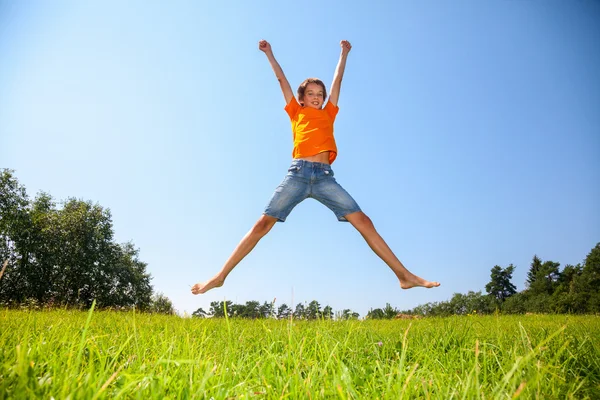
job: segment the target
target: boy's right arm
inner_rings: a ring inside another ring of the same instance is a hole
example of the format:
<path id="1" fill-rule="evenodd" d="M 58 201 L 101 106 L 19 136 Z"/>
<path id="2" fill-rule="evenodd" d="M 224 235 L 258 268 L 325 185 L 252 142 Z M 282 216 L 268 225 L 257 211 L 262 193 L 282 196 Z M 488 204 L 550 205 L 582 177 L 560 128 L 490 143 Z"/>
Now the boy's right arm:
<path id="1" fill-rule="evenodd" d="M 273 70 L 278 80 L 287 105 L 294 96 L 293 92 L 289 83 L 283 72 L 282 68 L 276 60 L 273 54 L 270 44 L 265 40 L 261 40 L 259 43 L 259 50 L 263 51 L 266 55 Z"/>

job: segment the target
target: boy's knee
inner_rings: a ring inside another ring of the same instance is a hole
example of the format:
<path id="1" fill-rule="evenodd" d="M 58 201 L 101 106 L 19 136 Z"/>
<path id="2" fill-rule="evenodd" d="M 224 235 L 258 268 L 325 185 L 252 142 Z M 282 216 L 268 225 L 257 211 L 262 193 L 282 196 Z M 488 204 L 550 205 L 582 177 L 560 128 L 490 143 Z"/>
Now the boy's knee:
<path id="1" fill-rule="evenodd" d="M 372 221 L 367 215 L 362 212 L 358 212 L 354 214 L 356 215 L 350 215 L 345 217 L 359 230 L 370 229 L 374 229 L 374 225 Z"/>
<path id="2" fill-rule="evenodd" d="M 362 213 L 361 218 L 361 223 L 363 226 L 364 227 L 370 229 L 374 229 L 374 225 L 372 221 L 366 214 Z"/>
<path id="3" fill-rule="evenodd" d="M 262 215 L 252 228 L 252 233 L 258 235 L 263 236 L 267 234 L 278 219 L 266 215 Z"/>

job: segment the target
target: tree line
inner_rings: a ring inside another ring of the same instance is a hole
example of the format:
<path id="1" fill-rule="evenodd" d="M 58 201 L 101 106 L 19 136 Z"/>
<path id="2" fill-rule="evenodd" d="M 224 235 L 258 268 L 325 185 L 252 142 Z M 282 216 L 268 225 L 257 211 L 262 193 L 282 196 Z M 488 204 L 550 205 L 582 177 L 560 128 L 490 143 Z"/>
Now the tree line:
<path id="1" fill-rule="evenodd" d="M 173 313 L 173 305 L 167 297 L 160 293 L 154 293 L 150 283 L 151 277 L 146 271 L 147 264 L 138 259 L 138 251 L 132 242 L 116 243 L 110 211 L 92 202 L 70 198 L 58 206 L 49 194 L 41 192 L 31 201 L 23 185 L 19 184 L 12 170 L 2 169 L 0 173 L 0 260 L 5 261 L 0 274 L 0 305 L 12 306 L 24 304 L 42 306 L 73 306 L 89 308 L 95 299 L 98 308 L 128 308 L 135 307 L 140 310 Z"/>
<path id="2" fill-rule="evenodd" d="M 229 318 L 236 318 L 257 319 L 270 318 L 285 319 L 291 317 L 295 319 L 315 320 L 320 319 L 358 319 L 360 315 L 356 312 L 349 309 L 345 309 L 334 313 L 333 309 L 328 305 L 322 308 L 320 303 L 315 299 L 309 303 L 298 303 L 294 309 L 284 303 L 275 308 L 275 301 L 261 303 L 252 299 L 244 304 L 235 304 L 231 301 L 217 302 L 218 301 L 211 302 L 208 312 L 200 308 L 193 312 L 192 316 L 201 318 L 208 317 L 223 318 L 226 316 Z"/>
<path id="3" fill-rule="evenodd" d="M 517 292 L 511 281 L 515 268 L 512 264 L 504 268 L 497 265 L 492 268 L 489 283 L 485 286 L 486 293 L 469 291 L 467 294 L 455 293 L 451 299 L 447 301 L 426 303 L 404 313 L 416 315 L 431 316 L 461 315 L 474 313 L 485 314 L 500 312 L 507 314 L 540 313 L 558 313 L 591 314 L 600 313 L 600 242 L 588 254 L 582 264 L 572 265 L 567 264 L 561 271 L 560 263 L 549 260 L 545 261 L 534 255 L 528 271 L 524 290 Z"/>

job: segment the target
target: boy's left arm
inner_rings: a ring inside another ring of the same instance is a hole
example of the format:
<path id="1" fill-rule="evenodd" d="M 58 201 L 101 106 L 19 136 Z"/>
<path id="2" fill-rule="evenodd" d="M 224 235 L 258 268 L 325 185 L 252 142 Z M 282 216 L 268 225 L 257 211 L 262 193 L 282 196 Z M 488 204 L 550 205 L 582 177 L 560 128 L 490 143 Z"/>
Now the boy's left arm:
<path id="1" fill-rule="evenodd" d="M 347 57 L 352 47 L 349 41 L 343 40 L 340 42 L 341 50 L 340 58 L 336 68 L 330 92 L 329 101 L 332 105 L 337 106 L 341 85 L 342 80 L 345 68 Z"/>

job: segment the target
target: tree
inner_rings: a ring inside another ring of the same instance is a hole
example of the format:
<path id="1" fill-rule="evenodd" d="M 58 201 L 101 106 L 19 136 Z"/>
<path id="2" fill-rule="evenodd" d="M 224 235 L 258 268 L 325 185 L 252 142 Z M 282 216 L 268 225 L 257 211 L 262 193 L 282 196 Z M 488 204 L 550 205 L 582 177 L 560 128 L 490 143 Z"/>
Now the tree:
<path id="1" fill-rule="evenodd" d="M 245 311 L 243 315 L 241 315 L 245 318 L 247 318 L 256 319 L 261 317 L 260 303 L 257 301 L 247 301 L 245 307 Z"/>
<path id="2" fill-rule="evenodd" d="M 386 305 L 383 310 L 384 315 L 386 319 L 391 319 L 395 318 L 399 311 L 394 307 L 393 307 L 388 303 L 386 303 Z"/>
<path id="3" fill-rule="evenodd" d="M 279 307 L 277 313 L 277 318 L 280 319 L 284 319 L 289 318 L 292 312 L 292 308 L 291 310 L 285 303 L 280 306 Z"/>
<path id="4" fill-rule="evenodd" d="M 93 286 L 89 290 L 89 298 L 95 298 L 99 307 L 136 308 L 143 311 L 149 309 L 151 304 L 152 288 L 150 281 L 151 277 L 146 271 L 147 264 L 138 259 L 139 250 L 134 247 L 133 243 L 129 242 L 121 245 L 112 243 L 108 244 L 106 249 L 102 253 L 102 259 L 97 262 L 98 272 L 93 275 Z"/>
<path id="5" fill-rule="evenodd" d="M 23 188 L 9 170 L 0 170 L 0 256 L 10 261 L 0 284 L 0 302 L 18 304 L 30 299 L 42 304 L 48 304 L 89 307 L 95 299 L 98 307 L 130 307 L 135 306 L 141 310 L 149 308 L 152 291 L 150 284 L 150 275 L 146 273 L 146 265 L 137 258 L 138 252 L 131 243 L 115 244 L 110 211 L 97 204 L 70 198 L 58 208 L 50 195 L 42 192 L 30 203 Z"/>
<path id="6" fill-rule="evenodd" d="M 386 317 L 384 312 L 381 308 L 378 308 L 374 309 L 370 309 L 366 317 L 368 319 L 385 319 Z"/>
<path id="7" fill-rule="evenodd" d="M 227 317 L 232 317 L 233 307 L 232 301 L 223 301 L 225 302 L 218 301 L 214 301 L 210 303 L 210 307 L 209 312 L 213 317 L 218 318 L 225 318 L 225 310 L 227 310 Z"/>
<path id="8" fill-rule="evenodd" d="M 10 260 L 16 251 L 15 248 L 16 244 L 23 236 L 27 235 L 27 230 L 31 228 L 31 222 L 28 213 L 29 201 L 26 192 L 25 187 L 20 184 L 13 175 L 14 171 L 7 169 L 0 169 L 0 261 Z"/>
<path id="9" fill-rule="evenodd" d="M 598 289 L 600 286 L 600 242 L 590 251 L 585 260 L 580 276 L 575 276 L 573 282 L 573 295 L 578 306 L 578 312 L 591 313 L 595 313 L 600 312 L 600 293 Z"/>
<path id="10" fill-rule="evenodd" d="M 70 198 L 61 209 L 47 209 L 48 198 L 36 199 L 35 209 L 40 208 L 37 203 L 42 203 L 42 207 L 48 211 L 40 220 L 43 239 L 47 246 L 37 258 L 45 276 L 51 277 L 53 289 L 48 293 L 53 300 L 61 304 L 89 306 L 95 298 L 99 307 L 127 307 L 136 305 L 142 309 L 149 305 L 151 292 L 150 277 L 146 272 L 146 264 L 137 259 L 138 252 L 130 242 L 120 245 L 113 243 L 113 230 L 110 212 L 99 205 Z M 53 246 L 52 251 L 44 251 Z"/>
<path id="11" fill-rule="evenodd" d="M 488 294 L 496 299 L 500 303 L 504 302 L 509 297 L 516 293 L 516 287 L 511 283 L 512 275 L 515 268 L 511 263 L 507 268 L 503 269 L 497 265 L 492 268 L 491 273 L 491 281 L 486 286 L 486 290 Z"/>
<path id="12" fill-rule="evenodd" d="M 572 290 L 572 286 L 575 279 L 582 274 L 582 266 L 579 264 L 575 265 L 575 266 L 567 264 L 562 271 L 559 276 L 557 282 L 557 287 L 555 291 L 565 292 L 569 292 Z"/>
<path id="13" fill-rule="evenodd" d="M 246 315 L 247 311 L 246 310 L 246 306 L 242 304 L 232 304 L 231 307 L 231 313 L 232 317 L 247 318 L 248 318 Z"/>
<path id="14" fill-rule="evenodd" d="M 552 309 L 558 313 L 574 313 L 583 312 L 584 307 L 583 307 L 587 299 L 578 299 L 576 288 L 576 283 L 581 275 L 582 273 L 582 266 L 578 264 L 577 266 L 570 265 L 566 265 L 558 278 L 556 287 L 552 296 Z"/>
<path id="15" fill-rule="evenodd" d="M 25 189 L 13 175 L 14 170 L 2 169 L 0 173 L 0 263 L 9 260 L 0 283 L 0 303 L 4 302 L 9 303 L 14 302 L 19 303 L 31 296 L 32 285 L 27 277 L 28 272 L 32 269 L 30 266 L 32 262 L 31 251 L 38 246 L 32 227 L 29 202 Z M 37 282 L 43 285 L 49 283 L 45 282 Z"/>
<path id="16" fill-rule="evenodd" d="M 475 313 L 482 314 L 490 313 L 496 310 L 498 305 L 496 298 L 489 295 L 483 295 L 481 291 L 475 292 L 470 290 L 467 294 L 455 293 L 449 301 L 432 302 L 417 306 L 411 310 L 401 312 L 404 314 L 430 316 L 439 316 L 462 315 Z M 506 300 L 507 302 L 515 296 L 513 295 Z"/>
<path id="17" fill-rule="evenodd" d="M 296 319 L 304 319 L 306 315 L 306 311 L 304 306 L 302 303 L 298 303 L 296 306 L 295 310 L 293 313 L 293 317 Z"/>
<path id="18" fill-rule="evenodd" d="M 528 288 L 529 287 L 536 281 L 538 272 L 541 268 L 542 264 L 541 260 L 536 256 L 538 255 L 534 255 L 530 268 L 527 274 L 526 284 Z"/>
<path id="19" fill-rule="evenodd" d="M 202 307 L 201 307 L 192 313 L 192 317 L 199 318 L 204 318 L 206 317 L 208 313 L 205 311 L 204 311 Z"/>
<path id="20" fill-rule="evenodd" d="M 528 296 L 527 291 L 521 291 L 510 297 L 501 305 L 502 312 L 509 314 L 524 314 L 528 311 L 527 306 L 528 308 Z"/>
<path id="21" fill-rule="evenodd" d="M 170 299 L 162 293 L 159 292 L 153 295 L 150 307 L 150 311 L 154 313 L 166 314 L 170 315 L 175 314 L 175 310 L 172 303 Z"/>
<path id="22" fill-rule="evenodd" d="M 322 315 L 324 319 L 332 319 L 334 314 L 333 311 L 332 307 L 331 307 L 328 305 L 323 308 L 323 310 Z"/>
<path id="23" fill-rule="evenodd" d="M 496 308 L 497 303 L 497 298 L 492 296 L 482 294 L 481 291 L 476 292 L 470 291 L 466 294 L 455 293 L 449 302 L 450 309 L 452 315 L 464 315 L 476 313 L 479 314 L 484 314 L 493 312 Z"/>
<path id="24" fill-rule="evenodd" d="M 600 243 L 598 243 L 590 252 L 587 256 L 582 271 L 582 277 L 584 280 L 590 294 L 588 301 L 588 310 L 595 313 L 600 312 L 600 293 L 598 289 L 600 286 Z"/>
<path id="25" fill-rule="evenodd" d="M 139 253 L 139 249 L 135 248 L 132 242 L 128 242 L 120 245 L 114 244 L 113 247 L 116 247 L 116 256 L 113 265 L 115 276 L 111 281 L 112 285 L 110 293 L 119 293 L 118 299 L 109 299 L 109 301 L 123 307 L 128 307 L 133 305 L 142 310 L 146 309 L 149 306 L 152 293 L 152 286 L 150 285 L 151 275 L 146 271 L 147 263 L 140 261 L 138 257 Z"/>
<path id="26" fill-rule="evenodd" d="M 321 311 L 321 307 L 318 301 L 314 300 L 310 302 L 306 311 L 306 318 L 309 319 L 318 319 L 320 316 Z"/>
<path id="27" fill-rule="evenodd" d="M 360 314 L 349 309 L 345 309 L 340 313 L 338 313 L 338 319 L 348 320 L 351 319 L 358 319 L 360 315 L 358 315 Z"/>
<path id="28" fill-rule="evenodd" d="M 271 318 L 274 314 L 274 303 L 265 301 L 262 306 L 261 305 L 259 309 L 260 317 L 263 318 Z"/>
<path id="29" fill-rule="evenodd" d="M 560 275 L 559 268 L 560 264 L 555 262 L 549 261 L 544 262 L 536 256 L 534 256 L 527 277 L 527 288 L 519 299 L 524 301 L 524 309 L 528 312 L 543 313 L 554 312 L 553 298 L 553 294 L 559 285 L 559 279 Z"/>
<path id="30" fill-rule="evenodd" d="M 531 297 L 540 295 L 551 296 L 557 285 L 558 278 L 560 274 L 559 269 L 560 264 L 555 262 L 549 261 L 543 262 L 536 256 L 534 256 L 527 278 L 528 289 Z"/>

